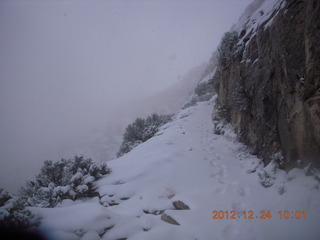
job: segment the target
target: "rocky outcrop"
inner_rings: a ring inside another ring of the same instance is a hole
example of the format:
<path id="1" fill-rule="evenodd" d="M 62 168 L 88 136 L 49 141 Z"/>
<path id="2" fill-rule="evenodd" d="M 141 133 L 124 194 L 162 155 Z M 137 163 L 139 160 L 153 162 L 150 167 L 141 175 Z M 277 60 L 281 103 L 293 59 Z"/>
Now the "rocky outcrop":
<path id="1" fill-rule="evenodd" d="M 320 167 L 320 2 L 316 0 L 292 0 L 266 1 L 257 0 L 255 10 L 250 9 L 252 13 L 245 24 L 238 28 L 239 36 L 237 44 L 239 50 L 227 65 L 218 65 L 218 69 L 215 77 L 218 82 L 218 101 L 227 111 L 227 119 L 234 124 L 240 140 L 253 147 L 255 153 L 263 157 L 266 164 L 270 162 L 275 152 L 282 152 L 285 160 L 284 168 L 289 169 L 296 166 L 298 160 L 305 165 L 311 161 L 315 167 Z M 270 9 L 263 6 L 274 2 Z"/>

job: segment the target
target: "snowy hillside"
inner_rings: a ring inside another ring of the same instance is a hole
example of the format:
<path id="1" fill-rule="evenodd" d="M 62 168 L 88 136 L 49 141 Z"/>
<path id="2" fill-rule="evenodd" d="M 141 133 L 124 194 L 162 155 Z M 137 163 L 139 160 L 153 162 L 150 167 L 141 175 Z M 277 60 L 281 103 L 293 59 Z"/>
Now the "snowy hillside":
<path id="1" fill-rule="evenodd" d="M 147 239 L 158 240 L 169 239 L 173 240 L 244 239 L 320 239 L 320 182 L 311 176 L 306 176 L 304 169 L 293 169 L 288 174 L 276 168 L 274 162 L 264 168 L 259 159 L 249 154 L 243 145 L 237 142 L 231 128 L 225 126 L 223 135 L 215 135 L 212 120 L 212 114 L 215 98 L 199 104 L 180 111 L 171 122 L 163 126 L 157 135 L 122 157 L 111 161 L 108 165 L 113 172 L 97 182 L 100 197 L 74 202 L 69 200 L 52 209 L 32 209 L 43 217 L 40 227 L 44 233 L 53 239 L 70 239 L 93 240 L 100 239 L 117 240 L 121 239 L 140 240 Z M 281 220 L 279 211 L 290 211 L 282 214 Z M 224 211 L 217 214 L 212 211 Z"/>

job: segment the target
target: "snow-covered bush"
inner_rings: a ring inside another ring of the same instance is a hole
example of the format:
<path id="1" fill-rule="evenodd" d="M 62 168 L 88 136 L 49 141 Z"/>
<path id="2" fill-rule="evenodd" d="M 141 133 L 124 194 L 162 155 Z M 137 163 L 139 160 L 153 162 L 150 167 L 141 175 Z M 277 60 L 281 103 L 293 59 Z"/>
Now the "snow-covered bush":
<path id="1" fill-rule="evenodd" d="M 276 166 L 281 169 L 283 169 L 285 164 L 285 159 L 282 152 L 280 151 L 281 152 L 277 152 L 272 155 L 270 159 L 270 162 L 275 162 Z"/>
<path id="2" fill-rule="evenodd" d="M 4 189 L 0 189 L 0 232 L 1 232 L 13 229 L 19 229 L 19 230 L 38 225 L 39 223 L 39 218 L 26 209 L 21 198 L 11 195 L 6 191 Z"/>
<path id="3" fill-rule="evenodd" d="M 238 38 L 238 33 L 234 31 L 235 32 L 226 32 L 222 38 L 221 42 L 218 48 L 219 53 L 218 56 L 218 60 L 219 66 L 223 67 L 223 68 L 228 66 L 231 62 L 234 59 L 242 55 L 241 54 L 242 49 L 238 46 L 239 36 Z"/>
<path id="4" fill-rule="evenodd" d="M 117 154 L 117 158 L 129 152 L 135 147 L 141 143 L 146 141 L 152 137 L 154 136 L 161 126 L 168 122 L 172 120 L 172 115 L 168 115 L 164 114 L 165 115 L 152 114 L 152 115 L 147 117 L 146 119 L 138 118 L 131 124 L 128 125 L 123 136 L 123 141 Z"/>
<path id="5" fill-rule="evenodd" d="M 182 109 L 186 109 L 193 106 L 197 105 L 197 103 L 198 101 L 196 96 L 193 96 L 182 108 Z"/>
<path id="6" fill-rule="evenodd" d="M 276 174 L 279 168 L 279 165 L 277 161 L 276 160 L 272 160 L 271 162 L 260 171 L 258 173 L 260 184 L 266 188 L 267 188 L 271 187 L 274 183 L 275 182 Z M 279 152 L 279 156 L 283 154 L 280 154 Z M 277 158 L 278 155 L 275 154 Z"/>
<path id="7" fill-rule="evenodd" d="M 216 100 L 214 107 L 213 121 L 216 122 L 221 122 L 226 123 L 231 121 L 230 116 L 229 111 L 230 113 L 230 108 L 226 105 L 225 104 L 221 104 L 217 101 Z"/>
<path id="8" fill-rule="evenodd" d="M 197 105 L 198 101 L 199 102 L 209 101 L 213 96 L 215 92 L 214 93 L 214 88 L 213 79 L 209 79 L 211 80 L 204 82 L 200 82 L 196 87 L 194 91 L 195 94 L 194 94 L 182 108 L 182 109 L 186 109 L 193 106 Z"/>
<path id="9" fill-rule="evenodd" d="M 197 102 L 207 101 L 211 99 L 214 94 L 214 88 L 213 79 L 210 80 L 205 82 L 199 83 L 195 89 L 195 93 L 197 98 Z"/>
<path id="10" fill-rule="evenodd" d="M 28 181 L 25 186 L 21 189 L 20 194 L 27 206 L 48 207 L 54 207 L 60 202 L 65 199 L 78 199 L 84 197 L 89 197 L 95 194 L 94 182 L 104 175 L 109 173 L 106 163 L 99 164 L 95 163 L 89 158 L 85 158 L 82 156 L 76 156 L 72 159 L 63 159 L 57 162 L 54 162 L 49 160 L 45 161 L 39 175 L 38 173 L 35 181 Z"/>
<path id="11" fill-rule="evenodd" d="M 201 96 L 207 94 L 209 90 L 208 87 L 208 83 L 206 82 L 202 83 L 199 83 L 195 89 L 195 92 L 197 96 Z"/>

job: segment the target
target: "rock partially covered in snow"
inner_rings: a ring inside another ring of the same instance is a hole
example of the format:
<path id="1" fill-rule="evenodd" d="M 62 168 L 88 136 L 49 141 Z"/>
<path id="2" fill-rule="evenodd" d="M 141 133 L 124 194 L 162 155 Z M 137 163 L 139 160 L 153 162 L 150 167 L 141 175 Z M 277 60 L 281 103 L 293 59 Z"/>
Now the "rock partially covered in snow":
<path id="1" fill-rule="evenodd" d="M 161 217 L 161 221 L 162 220 L 165 222 L 175 225 L 180 225 L 176 220 L 169 215 L 165 213 L 162 213 Z"/>
<path id="2" fill-rule="evenodd" d="M 188 210 L 190 209 L 189 206 L 184 203 L 185 202 L 179 201 L 174 201 L 173 204 L 176 210 Z"/>

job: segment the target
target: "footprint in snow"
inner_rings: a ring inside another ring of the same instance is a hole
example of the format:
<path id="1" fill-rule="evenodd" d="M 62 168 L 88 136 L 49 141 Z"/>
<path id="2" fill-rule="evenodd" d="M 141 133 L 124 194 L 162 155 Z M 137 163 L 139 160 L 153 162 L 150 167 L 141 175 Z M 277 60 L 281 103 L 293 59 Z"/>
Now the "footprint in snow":
<path id="1" fill-rule="evenodd" d="M 241 202 L 233 202 L 231 206 L 232 208 L 232 210 L 236 211 L 238 215 L 242 214 L 242 212 L 246 210 L 246 205 Z"/>
<path id="2" fill-rule="evenodd" d="M 213 169 L 211 175 L 210 173 L 210 177 L 215 179 L 219 181 L 220 183 L 224 183 L 225 181 L 224 177 L 226 173 L 225 166 L 217 164 L 216 162 L 210 161 L 210 164 Z"/>
<path id="3" fill-rule="evenodd" d="M 243 187 L 239 187 L 237 190 L 237 192 L 239 195 L 245 197 L 243 196 L 247 196 L 248 192 L 248 188 Z"/>

